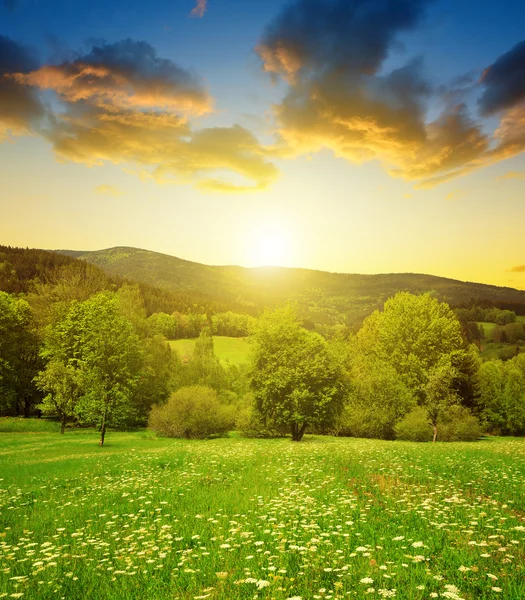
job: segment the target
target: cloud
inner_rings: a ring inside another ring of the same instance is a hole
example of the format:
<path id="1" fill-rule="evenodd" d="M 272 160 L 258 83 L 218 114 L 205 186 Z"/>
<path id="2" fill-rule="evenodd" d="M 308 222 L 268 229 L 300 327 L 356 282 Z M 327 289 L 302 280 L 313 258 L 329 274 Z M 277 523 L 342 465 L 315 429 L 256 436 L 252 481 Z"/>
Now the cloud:
<path id="1" fill-rule="evenodd" d="M 501 56 L 490 66 L 484 71 L 481 82 L 485 90 L 479 101 L 480 110 L 483 115 L 488 116 L 512 108 L 525 99 L 525 40 L 516 45 L 509 51 Z"/>
<path id="2" fill-rule="evenodd" d="M 61 107 L 55 114 L 49 114 L 32 130 L 50 141 L 59 160 L 76 162 L 91 166 L 128 163 L 138 168 L 140 175 L 164 183 L 186 183 L 201 189 L 222 192 L 264 190 L 278 177 L 278 171 L 270 161 L 270 150 L 262 146 L 251 132 L 239 126 L 194 130 L 190 122 L 191 118 L 212 111 L 212 99 L 197 77 L 169 60 L 160 58 L 149 44 L 128 39 L 114 44 L 95 45 L 88 53 L 56 65 L 30 66 L 24 61 L 15 61 L 6 69 L 3 84 L 23 94 L 32 95 L 39 89 L 55 91 Z M 114 194 L 112 186 L 98 186 L 97 193 Z"/>
<path id="3" fill-rule="evenodd" d="M 134 107 L 144 109 L 158 108 L 194 114 L 204 114 L 211 111 L 212 99 L 197 78 L 168 59 L 159 58 L 154 48 L 146 42 L 127 39 L 116 43 L 94 46 L 89 53 L 57 65 L 45 65 L 37 70 L 27 73 L 15 73 L 12 77 L 19 83 L 55 91 L 61 99 L 67 102 L 87 101 L 100 106 Z"/>
<path id="4" fill-rule="evenodd" d="M 5 36 L 0 35 L 0 141 L 7 137 L 8 133 L 17 134 L 26 134 L 30 132 L 35 122 L 43 118 L 45 114 L 44 108 L 35 91 L 27 88 L 8 77 L 11 72 L 26 72 L 37 67 L 38 63 L 28 50 L 16 42 Z"/>
<path id="5" fill-rule="evenodd" d="M 207 9 L 207 4 L 208 0 L 196 0 L 196 5 L 192 10 L 190 13 L 190 17 L 194 17 L 201 18 L 203 17 Z"/>
<path id="6" fill-rule="evenodd" d="M 422 58 L 389 72 L 384 69 L 385 60 L 399 42 L 399 35 L 417 27 L 429 2 L 421 0 L 297 0 L 288 4 L 266 29 L 256 49 L 264 70 L 288 83 L 287 95 L 274 108 L 276 128 L 281 140 L 281 155 L 296 155 L 328 148 L 337 156 L 356 163 L 378 159 L 392 176 L 416 182 L 416 188 L 428 188 L 525 151 L 525 108 L 512 104 L 525 94 L 524 50 L 520 44 L 495 62 L 486 72 L 482 82 L 487 103 L 490 94 L 492 104 L 504 109 L 499 125 L 492 135 L 488 134 L 485 122 L 476 119 L 462 99 L 465 95 L 465 80 L 434 89 L 427 80 Z M 441 105 L 441 115 L 431 120 L 427 115 Z M 504 78 L 508 85 L 496 87 Z"/>
<path id="7" fill-rule="evenodd" d="M 525 273 L 525 265 L 518 265 L 520 266 L 515 266 L 510 269 L 509 272 L 518 273 Z"/>
<path id="8" fill-rule="evenodd" d="M 97 194 L 109 196 L 114 197 L 119 197 L 123 195 L 123 192 L 116 187 L 111 185 L 105 184 L 101 184 L 103 185 L 96 186 L 95 191 Z"/>
<path id="9" fill-rule="evenodd" d="M 505 180 L 512 179 L 525 180 L 525 172 L 523 171 L 519 172 L 515 171 L 510 171 L 498 177 L 497 176 L 497 180 Z"/>
<path id="10" fill-rule="evenodd" d="M 140 166 L 155 180 L 162 183 L 186 183 L 203 189 L 217 191 L 252 191 L 265 189 L 276 179 L 278 172 L 266 157 L 267 152 L 250 132 L 239 126 L 224 128 L 208 128 L 193 132 L 185 120 L 162 112 L 148 113 L 127 109 L 115 109 L 109 112 L 96 107 L 78 105 L 68 114 L 67 119 L 57 121 L 47 135 L 60 159 L 94 166 L 106 163 L 134 163 Z M 242 178 L 246 183 L 231 183 L 212 177 L 218 171 L 224 171 Z"/>
<path id="11" fill-rule="evenodd" d="M 280 14 L 266 29 L 257 50 L 263 62 L 264 69 L 287 78 L 310 73 L 316 75 L 327 70 L 337 71 L 343 75 L 354 74 L 371 75 L 378 71 L 399 32 L 410 29 L 420 20 L 427 0 L 391 0 L 387 2 L 380 0 L 299 0 L 287 5 Z"/>

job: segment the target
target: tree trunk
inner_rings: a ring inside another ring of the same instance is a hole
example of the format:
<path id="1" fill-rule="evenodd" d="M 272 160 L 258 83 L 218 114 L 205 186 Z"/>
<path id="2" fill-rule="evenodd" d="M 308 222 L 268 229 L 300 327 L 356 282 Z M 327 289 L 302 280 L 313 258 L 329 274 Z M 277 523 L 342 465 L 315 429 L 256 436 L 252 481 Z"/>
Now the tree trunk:
<path id="1" fill-rule="evenodd" d="M 65 433 L 66 420 L 66 416 L 64 414 L 61 418 L 61 428 L 60 433 L 63 434 Z"/>
<path id="2" fill-rule="evenodd" d="M 438 434 L 438 429 L 437 424 L 433 424 L 433 443 L 436 442 Z"/>
<path id="3" fill-rule="evenodd" d="M 24 418 L 29 418 L 30 414 L 30 410 L 32 403 L 30 399 L 28 398 L 24 398 L 23 403 L 24 401 Z"/>
<path id="4" fill-rule="evenodd" d="M 103 446 L 105 437 L 106 427 L 107 408 L 107 404 L 105 402 L 104 405 L 104 409 L 101 428 L 101 431 L 100 446 Z"/>
<path id="5" fill-rule="evenodd" d="M 299 424 L 294 422 L 291 426 L 292 440 L 292 441 L 296 441 L 299 442 L 303 438 L 305 431 L 307 427 L 307 423 L 305 421 L 301 427 L 299 427 Z"/>

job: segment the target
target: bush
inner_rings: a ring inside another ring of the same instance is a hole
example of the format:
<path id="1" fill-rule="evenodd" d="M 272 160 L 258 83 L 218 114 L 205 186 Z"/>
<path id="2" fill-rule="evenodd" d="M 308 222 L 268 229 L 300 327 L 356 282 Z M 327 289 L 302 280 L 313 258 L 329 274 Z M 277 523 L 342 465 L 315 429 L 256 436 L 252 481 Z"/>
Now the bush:
<path id="1" fill-rule="evenodd" d="M 438 424 L 438 441 L 475 441 L 480 438 L 483 434 L 482 428 L 478 419 L 474 416 L 465 407 L 457 406 L 451 408 L 443 418 L 442 422 Z"/>
<path id="2" fill-rule="evenodd" d="M 433 430 L 427 416 L 426 410 L 421 407 L 417 407 L 409 413 L 398 423 L 394 427 L 396 438 L 400 440 L 420 442 L 427 442 L 432 440 L 433 436 Z"/>
<path id="3" fill-rule="evenodd" d="M 192 439 L 203 439 L 211 436 L 224 434 L 233 427 L 235 409 L 231 406 L 222 405 L 213 389 L 203 386 L 189 386 L 181 388 L 172 394 L 165 405 L 153 405 L 149 419 L 148 426 L 159 435 L 167 437 L 172 437 Z"/>
<path id="4" fill-rule="evenodd" d="M 440 419 L 438 423 L 438 434 L 437 441 L 449 442 L 456 441 L 474 441 L 478 439 L 483 435 L 482 428 L 478 419 L 469 412 L 465 407 L 457 406 L 453 406 Z M 400 440 L 423 442 L 431 441 L 433 437 L 433 429 L 428 419 L 426 411 L 423 407 L 417 407 L 395 426 L 396 437 Z"/>
<path id="5" fill-rule="evenodd" d="M 386 411 L 382 411 L 379 407 L 373 406 L 366 407 L 361 405 L 347 405 L 344 409 L 341 415 L 331 433 L 338 436 L 381 439 L 394 439 L 393 426 L 391 416 Z"/>

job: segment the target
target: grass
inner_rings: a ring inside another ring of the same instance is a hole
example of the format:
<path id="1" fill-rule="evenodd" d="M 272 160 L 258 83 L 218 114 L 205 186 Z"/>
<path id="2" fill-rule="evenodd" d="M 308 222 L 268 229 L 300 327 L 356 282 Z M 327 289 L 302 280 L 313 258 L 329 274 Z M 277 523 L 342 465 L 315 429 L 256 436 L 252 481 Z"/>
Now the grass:
<path id="1" fill-rule="evenodd" d="M 396 598 L 422 600 L 434 597 L 471 600 L 502 598 L 516 600 L 525 598 L 525 440 L 492 439 L 469 444 L 418 444 L 308 436 L 299 445 L 286 440 L 250 440 L 236 438 L 201 441 L 158 439 L 147 432 L 109 433 L 107 446 L 100 448 L 96 431 L 77 430 L 64 434 L 0 434 L 0 597 L 35 599 L 204 599 L 277 599 Z"/>
<path id="2" fill-rule="evenodd" d="M 8 433 L 19 432 L 28 434 L 37 433 L 57 433 L 60 431 L 60 427 L 59 423 L 44 418 L 42 419 L 27 419 L 20 417 L 0 417 L 0 433 Z"/>
<path id="3" fill-rule="evenodd" d="M 238 338 L 222 336 L 213 336 L 215 353 L 224 363 L 228 362 L 233 365 L 247 364 L 248 360 L 249 344 L 246 338 Z M 178 351 L 181 357 L 187 356 L 191 356 L 195 345 L 196 339 L 182 339 L 169 342 L 170 346 Z"/>
<path id="4" fill-rule="evenodd" d="M 497 325 L 496 323 L 486 322 L 478 322 L 477 325 L 482 327 L 483 329 L 484 335 L 484 339 L 487 340 L 493 340 L 493 333 Z"/>

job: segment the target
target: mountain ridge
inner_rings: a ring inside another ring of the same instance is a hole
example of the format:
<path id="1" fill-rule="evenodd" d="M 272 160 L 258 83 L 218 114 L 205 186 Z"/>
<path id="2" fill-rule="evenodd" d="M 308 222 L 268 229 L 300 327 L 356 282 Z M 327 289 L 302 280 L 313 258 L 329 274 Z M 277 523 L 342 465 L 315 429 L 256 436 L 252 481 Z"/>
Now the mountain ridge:
<path id="1" fill-rule="evenodd" d="M 199 293 L 219 301 L 235 305 L 238 309 L 253 313 L 287 301 L 297 302 L 303 317 L 328 325 L 358 323 L 375 309 L 381 309 L 385 301 L 399 291 L 408 291 L 414 293 L 432 292 L 453 306 L 470 305 L 477 303 L 513 309 L 525 315 L 525 291 L 509 287 L 478 283 L 419 273 L 392 273 L 372 274 L 340 273 L 301 268 L 283 267 L 243 267 L 235 265 L 208 265 L 158 252 L 125 246 L 116 247 L 94 251 L 56 251 L 94 264 L 110 274 L 172 290 Z"/>

